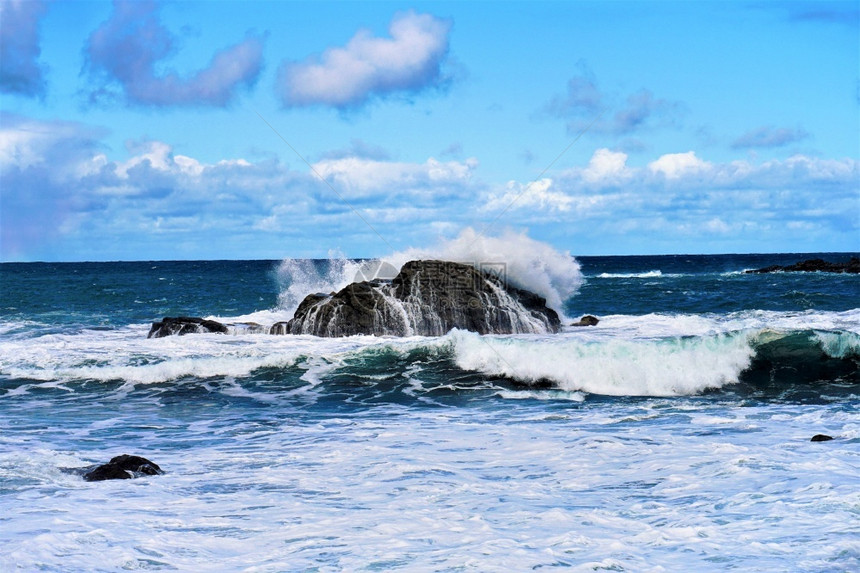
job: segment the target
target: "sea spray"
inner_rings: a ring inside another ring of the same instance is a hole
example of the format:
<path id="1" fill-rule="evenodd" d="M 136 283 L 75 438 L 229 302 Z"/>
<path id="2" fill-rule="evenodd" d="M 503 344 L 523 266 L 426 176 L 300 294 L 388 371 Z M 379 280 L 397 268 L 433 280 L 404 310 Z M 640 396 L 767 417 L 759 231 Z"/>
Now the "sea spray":
<path id="1" fill-rule="evenodd" d="M 563 303 L 578 291 L 584 281 L 579 264 L 568 252 L 558 251 L 548 244 L 531 238 L 524 232 L 519 233 L 508 230 L 497 236 L 485 236 L 467 227 L 455 238 L 441 241 L 430 247 L 412 248 L 397 252 L 370 262 L 359 262 L 346 259 L 341 252 L 331 252 L 327 265 L 320 262 L 292 259 L 283 260 L 277 272 L 281 288 L 279 303 L 283 310 L 294 310 L 305 296 L 309 293 L 338 291 L 352 281 L 368 280 L 366 268 L 393 268 L 399 271 L 406 262 L 413 260 L 440 260 L 470 264 L 483 271 L 492 273 L 513 286 L 533 292 L 546 299 L 547 306 L 563 316 Z M 375 261 L 388 262 L 392 267 L 370 264 Z"/>
<path id="2" fill-rule="evenodd" d="M 329 258 L 325 260 L 299 259 L 285 259 L 279 265 L 276 271 L 276 275 L 280 290 L 278 299 L 279 309 L 293 313 L 306 295 L 318 292 L 326 293 L 339 290 L 354 281 L 362 266 L 361 262 L 348 259 L 339 251 L 329 251 Z"/>

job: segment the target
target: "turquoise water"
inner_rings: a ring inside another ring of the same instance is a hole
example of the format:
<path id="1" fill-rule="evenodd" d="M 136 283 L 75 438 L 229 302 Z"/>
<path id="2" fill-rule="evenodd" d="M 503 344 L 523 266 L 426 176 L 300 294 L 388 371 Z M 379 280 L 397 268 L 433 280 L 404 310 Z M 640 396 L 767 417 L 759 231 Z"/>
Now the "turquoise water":
<path id="1" fill-rule="evenodd" d="M 572 320 L 587 312 L 602 318 L 598 327 L 568 328 L 558 335 L 481 336 L 456 331 L 440 337 L 326 339 L 233 332 L 147 340 L 150 322 L 166 315 L 207 315 L 226 322 L 272 323 L 290 316 L 282 295 L 297 279 L 277 261 L 2 264 L 0 279 L 0 570 L 109 571 L 132 569 L 207 571 L 501 571 L 530 569 L 848 571 L 860 569 L 860 487 L 860 277 L 817 273 L 750 275 L 743 270 L 811 258 L 847 259 L 848 255 L 754 255 L 579 258 L 584 282 L 561 308 Z M 158 463 L 167 474 L 127 481 L 87 483 L 61 469 L 86 466 L 123 453 L 142 455 Z M 831 442 L 809 443 L 816 432 L 834 436 Z M 325 278 L 329 262 L 312 263 Z"/>

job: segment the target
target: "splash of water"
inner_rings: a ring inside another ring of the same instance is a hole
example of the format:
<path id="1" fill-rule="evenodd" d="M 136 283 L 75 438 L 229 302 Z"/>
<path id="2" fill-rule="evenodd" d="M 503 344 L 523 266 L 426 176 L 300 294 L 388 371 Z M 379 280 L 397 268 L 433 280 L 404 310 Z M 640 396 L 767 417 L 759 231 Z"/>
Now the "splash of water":
<path id="1" fill-rule="evenodd" d="M 533 292 L 546 299 L 548 306 L 563 316 L 563 302 L 577 292 L 583 281 L 579 263 L 567 252 L 558 251 L 549 244 L 528 237 L 527 233 L 508 230 L 497 236 L 483 236 L 471 228 L 466 228 L 455 238 L 441 241 L 430 247 L 412 248 L 397 252 L 370 262 L 361 263 L 348 260 L 340 252 L 331 252 L 327 265 L 299 259 L 288 259 L 282 262 L 278 270 L 279 281 L 282 286 L 279 300 L 281 309 L 293 311 L 308 293 L 336 291 L 357 280 L 367 280 L 374 269 L 391 269 L 386 263 L 398 271 L 407 262 L 413 260 L 444 260 L 473 265 L 477 268 L 494 274 L 511 285 Z"/>

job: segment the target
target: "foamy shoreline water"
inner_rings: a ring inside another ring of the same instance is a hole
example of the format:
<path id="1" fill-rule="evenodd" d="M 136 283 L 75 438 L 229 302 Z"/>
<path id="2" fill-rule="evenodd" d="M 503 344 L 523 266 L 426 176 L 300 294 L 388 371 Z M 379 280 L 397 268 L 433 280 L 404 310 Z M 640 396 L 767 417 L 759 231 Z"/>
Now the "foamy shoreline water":
<path id="1" fill-rule="evenodd" d="M 85 462 L 64 448 L 75 440 L 46 432 L 18 432 L 14 454 L 4 437 L 0 465 L 6 484 L 2 569 L 105 570 L 131 568 L 221 571 L 372 570 L 523 570 L 535 567 L 614 568 L 647 570 L 688 568 L 710 571 L 742 566 L 756 571 L 849 569 L 856 564 L 858 545 L 849 525 L 856 510 L 856 448 L 860 431 L 855 415 L 834 405 L 814 411 L 794 405 L 734 409 L 718 403 L 647 401 L 607 408 L 518 403 L 515 412 L 509 408 L 409 409 L 383 406 L 348 415 L 290 416 L 290 408 L 261 411 L 257 416 L 188 415 L 167 420 L 144 408 L 136 430 L 121 418 L 109 426 L 82 425 L 77 432 L 117 453 L 133 446 L 153 453 L 169 473 L 154 479 L 92 484 L 43 467 Z M 827 444 L 809 443 L 809 433 L 823 424 L 839 441 Z M 270 418 L 276 411 L 287 415 L 278 422 Z"/>

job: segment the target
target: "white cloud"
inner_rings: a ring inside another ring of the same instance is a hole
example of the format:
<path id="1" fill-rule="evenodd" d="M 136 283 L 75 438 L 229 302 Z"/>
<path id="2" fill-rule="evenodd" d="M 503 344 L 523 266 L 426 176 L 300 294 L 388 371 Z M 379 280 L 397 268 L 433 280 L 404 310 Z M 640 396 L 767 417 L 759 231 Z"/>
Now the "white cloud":
<path id="1" fill-rule="evenodd" d="M 485 210 L 493 211 L 515 209 L 533 209 L 565 212 L 570 210 L 574 201 L 573 197 L 552 189 L 553 183 L 552 179 L 546 178 L 526 184 L 513 181 L 508 182 L 503 192 L 491 194 L 484 206 Z"/>
<path id="2" fill-rule="evenodd" d="M 394 17 L 389 27 L 390 39 L 373 37 L 367 30 L 359 31 L 345 46 L 326 50 L 319 58 L 311 58 L 303 62 L 285 62 L 278 72 L 278 91 L 285 106 L 303 106 L 320 104 L 343 108 L 360 106 L 373 97 L 399 92 L 415 92 L 431 87 L 442 86 L 445 80 L 441 67 L 448 50 L 450 23 L 430 15 L 408 12 Z"/>
<path id="3" fill-rule="evenodd" d="M 314 171 L 335 186 L 336 190 L 344 192 L 350 196 L 364 197 L 381 194 L 394 195 L 446 189 L 449 185 L 458 185 L 468 182 L 477 166 L 477 160 L 471 158 L 461 162 L 457 161 L 441 162 L 433 158 L 421 163 L 390 162 L 357 157 L 335 159 L 327 159 L 313 164 Z"/>
<path id="4" fill-rule="evenodd" d="M 665 178 L 676 180 L 683 177 L 705 172 L 711 168 L 711 164 L 698 158 L 693 150 L 685 153 L 666 154 L 660 157 L 656 160 L 648 164 L 648 169 L 655 174 L 662 174 Z"/>
<path id="5" fill-rule="evenodd" d="M 679 241 L 690 251 L 756 250 L 761 242 L 799 250 L 843 250 L 856 239 L 860 226 L 857 191 L 860 180 L 860 162 L 853 159 L 838 160 L 799 156 L 757 164 L 746 161 L 715 163 L 701 159 L 693 152 L 662 155 L 644 167 L 629 167 L 623 154 L 597 150 L 585 168 L 573 168 L 531 186 L 510 182 L 503 191 L 484 194 L 484 212 L 505 209 L 504 220 L 530 223 L 549 229 L 555 224 L 563 225 L 565 241 L 580 238 L 594 245 L 594 236 L 615 244 L 626 244 L 623 252 L 641 252 L 642 245 L 663 241 L 667 252 L 677 252 Z M 806 228 L 808 235 L 795 235 L 793 229 Z M 643 234 L 650 236 L 647 241 L 642 241 Z"/>
<path id="6" fill-rule="evenodd" d="M 204 171 L 204 165 L 197 160 L 193 158 L 182 155 L 174 155 L 173 160 L 180 170 L 185 173 L 191 175 L 198 176 Z"/>
<path id="7" fill-rule="evenodd" d="M 630 176 L 631 172 L 627 167 L 626 163 L 628 156 L 622 152 L 613 152 L 606 148 L 602 148 L 595 151 L 587 167 L 582 170 L 582 178 L 587 182 L 591 183 L 616 182 Z"/>
<path id="8" fill-rule="evenodd" d="M 529 184 L 515 181 L 496 185 L 476 177 L 477 160 L 400 162 L 354 157 L 321 160 L 314 166 L 360 214 L 361 218 L 310 170 L 292 171 L 278 161 L 235 158 L 210 161 L 174 152 L 170 143 L 157 141 L 133 143 L 117 157 L 101 143 L 102 133 L 81 124 L 39 121 L 3 114 L 0 123 L 0 165 L 3 169 L 0 245 L 3 259 L 27 259 L 147 257 L 279 257 L 285 252 L 319 256 L 332 247 L 345 248 L 351 256 L 366 256 L 386 246 L 362 219 L 398 247 L 421 244 L 441 232 L 498 219 L 499 226 L 532 225 L 572 247 L 610 245 L 622 252 L 652 249 L 703 251 L 754 250 L 762 241 L 788 249 L 844 250 L 860 233 L 858 194 L 860 163 L 855 159 L 825 159 L 801 155 L 759 163 L 747 161 L 709 162 L 692 152 L 664 155 L 641 167 L 630 166 L 624 153 L 599 148 L 584 165 Z"/>
<path id="9" fill-rule="evenodd" d="M 129 170 L 146 162 L 154 169 L 162 171 L 168 171 L 175 167 L 179 167 L 176 163 L 172 155 L 172 147 L 165 143 L 156 141 L 150 141 L 139 144 L 143 152 L 134 156 L 124 162 L 117 164 L 115 171 L 120 177 L 127 178 Z"/>

